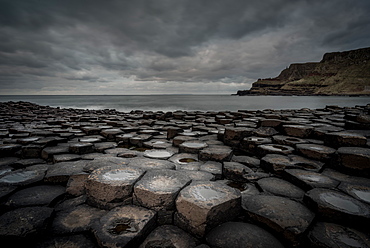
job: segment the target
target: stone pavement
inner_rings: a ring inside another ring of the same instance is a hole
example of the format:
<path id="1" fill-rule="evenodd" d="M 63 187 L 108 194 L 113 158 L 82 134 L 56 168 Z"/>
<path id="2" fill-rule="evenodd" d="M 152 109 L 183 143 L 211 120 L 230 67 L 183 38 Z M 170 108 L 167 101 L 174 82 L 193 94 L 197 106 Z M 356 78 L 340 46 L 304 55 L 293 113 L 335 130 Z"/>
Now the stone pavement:
<path id="1" fill-rule="evenodd" d="M 327 106 L 321 109 L 238 111 L 203 111 L 146 112 L 137 110 L 125 113 L 110 109 L 102 110 L 60 109 L 25 102 L 0 102 L 0 233 L 1 247 L 139 247 L 143 248 L 166 247 L 338 247 L 370 247 L 370 105 L 351 107 Z"/>

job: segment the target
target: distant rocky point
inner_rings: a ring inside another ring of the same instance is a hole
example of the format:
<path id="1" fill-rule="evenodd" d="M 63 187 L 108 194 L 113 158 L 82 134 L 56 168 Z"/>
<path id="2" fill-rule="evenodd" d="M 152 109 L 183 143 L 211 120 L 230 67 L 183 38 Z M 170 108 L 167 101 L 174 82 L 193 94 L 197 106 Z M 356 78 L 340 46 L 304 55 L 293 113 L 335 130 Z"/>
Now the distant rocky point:
<path id="1" fill-rule="evenodd" d="M 281 72 L 279 76 L 272 78 L 258 79 L 252 86 L 250 90 L 239 90 L 236 94 L 240 96 L 245 95 L 346 95 L 355 96 L 370 95 L 370 47 L 349 51 L 328 53 L 324 54 L 323 58 L 320 62 L 298 63 L 292 64 Z"/>

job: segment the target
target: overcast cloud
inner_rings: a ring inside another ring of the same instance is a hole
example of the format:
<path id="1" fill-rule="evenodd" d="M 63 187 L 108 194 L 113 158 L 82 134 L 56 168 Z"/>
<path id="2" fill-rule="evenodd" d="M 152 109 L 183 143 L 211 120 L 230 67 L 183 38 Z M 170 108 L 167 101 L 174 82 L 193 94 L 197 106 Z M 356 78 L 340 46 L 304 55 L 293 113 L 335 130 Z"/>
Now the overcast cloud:
<path id="1" fill-rule="evenodd" d="M 127 94 L 206 93 L 234 93 L 239 89 L 249 89 L 252 83 L 259 78 L 273 77 L 291 63 L 301 62 L 320 61 L 325 52 L 352 50 L 370 46 L 370 0 L 222 0 L 100 0 L 0 0 L 0 94 Z"/>

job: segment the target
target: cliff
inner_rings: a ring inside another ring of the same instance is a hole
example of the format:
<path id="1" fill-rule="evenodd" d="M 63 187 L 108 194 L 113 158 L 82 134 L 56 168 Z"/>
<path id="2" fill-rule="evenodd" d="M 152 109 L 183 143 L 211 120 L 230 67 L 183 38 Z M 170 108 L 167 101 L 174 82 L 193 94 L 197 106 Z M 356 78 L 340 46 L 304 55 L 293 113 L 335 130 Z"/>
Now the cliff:
<path id="1" fill-rule="evenodd" d="M 251 90 L 239 90 L 236 95 L 370 95 L 370 47 L 350 51 L 329 53 L 325 54 L 320 62 L 300 63 L 292 64 L 281 72 L 277 77 L 273 78 L 260 79 L 252 85 Z"/>

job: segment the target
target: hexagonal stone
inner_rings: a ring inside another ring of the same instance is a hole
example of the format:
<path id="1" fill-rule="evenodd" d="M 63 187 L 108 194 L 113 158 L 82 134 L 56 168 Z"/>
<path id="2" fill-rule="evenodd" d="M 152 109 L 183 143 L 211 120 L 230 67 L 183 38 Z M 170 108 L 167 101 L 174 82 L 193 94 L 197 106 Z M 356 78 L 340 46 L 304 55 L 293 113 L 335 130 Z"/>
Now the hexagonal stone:
<path id="1" fill-rule="evenodd" d="M 270 178 L 264 178 L 257 181 L 257 185 L 261 188 L 263 192 L 274 194 L 274 195 L 286 197 L 291 199 L 302 200 L 305 193 L 302 189 L 284 180 L 278 178 L 272 177 L 268 177 Z"/>
<path id="2" fill-rule="evenodd" d="M 134 159 L 130 159 L 129 166 L 140 168 L 145 169 L 143 170 L 160 169 L 175 169 L 175 164 L 169 161 L 157 159 L 141 158 L 132 158 Z"/>
<path id="3" fill-rule="evenodd" d="M 350 248 L 361 247 L 361 248 L 370 247 L 370 236 L 364 233 L 358 231 L 358 230 L 347 227 L 332 223 L 322 222 L 318 222 L 313 228 L 308 235 L 308 237 L 312 247 L 316 247 L 323 248 L 330 247 L 337 248 L 346 247 Z"/>
<path id="4" fill-rule="evenodd" d="M 54 209 L 47 207 L 27 207 L 23 208 L 19 208 L 12 211 L 7 212 L 0 216 L 0 237 L 2 241 L 11 241 L 14 246 L 17 246 L 13 242 L 18 242 L 25 238 L 30 238 L 44 233 L 51 219 Z"/>
<path id="5" fill-rule="evenodd" d="M 308 171 L 297 169 L 289 169 L 284 171 L 284 178 L 285 178 L 289 181 L 297 185 L 306 191 L 315 188 L 334 188 L 339 185 L 339 182 L 331 178 L 316 172 Z"/>
<path id="6" fill-rule="evenodd" d="M 337 159 L 339 163 L 340 168 L 341 168 L 350 172 L 361 176 L 365 176 L 370 175 L 370 149 L 368 148 L 352 147 L 342 147 L 338 149 L 337 154 Z"/>
<path id="7" fill-rule="evenodd" d="M 175 221 L 176 225 L 200 237 L 204 235 L 209 230 L 219 224 L 226 221 L 231 220 L 239 214 L 240 208 L 241 195 L 239 191 L 224 184 L 216 182 L 196 182 L 180 191 L 180 193 L 176 201 L 176 207 L 178 212 L 175 215 Z"/>
<path id="8" fill-rule="evenodd" d="M 369 181 L 368 179 L 369 183 L 365 184 L 361 184 L 361 182 L 354 179 L 354 181 L 350 183 L 348 183 L 342 182 L 339 186 L 338 188 L 344 192 L 361 201 L 365 203 L 370 204 L 370 179 Z"/>
<path id="9" fill-rule="evenodd" d="M 155 227 L 155 218 L 156 216 L 155 211 L 136 206 L 124 206 L 122 207 L 118 207 L 110 211 L 99 219 L 93 226 L 93 232 L 100 246 L 110 248 L 137 247 L 140 243 Z"/>
<path id="10" fill-rule="evenodd" d="M 38 182 L 44 179 L 45 173 L 47 171 L 48 167 L 47 165 L 35 165 L 25 169 L 21 169 L 13 171 L 4 175 L 0 178 L 0 185 L 11 186 L 23 186 Z"/>
<path id="11" fill-rule="evenodd" d="M 290 155 L 286 156 L 277 154 L 267 154 L 266 156 L 261 159 L 261 167 L 268 171 L 277 172 L 281 172 L 286 169 L 294 168 L 298 168 L 306 170 L 315 171 L 320 171 L 324 163 L 317 161 L 308 159 L 300 156 L 294 155 Z"/>
<path id="12" fill-rule="evenodd" d="M 60 234 L 73 233 L 81 232 L 90 230 L 93 222 L 100 218 L 106 211 L 91 207 L 87 205 L 83 204 L 76 207 L 71 208 L 64 211 L 61 211 L 57 213 L 52 225 L 52 229 L 54 233 Z"/>
<path id="13" fill-rule="evenodd" d="M 366 146 L 367 140 L 368 139 L 364 136 L 359 134 L 342 131 L 343 132 L 339 132 L 327 133 L 324 138 L 325 144 L 332 147 L 351 147 L 356 146 L 354 147 L 362 146 Z"/>
<path id="14" fill-rule="evenodd" d="M 50 206 L 58 200 L 61 196 L 65 194 L 65 187 L 61 186 L 45 185 L 36 186 L 27 188 L 19 191 L 10 196 L 4 204 L 5 206 L 14 208 L 30 206 Z"/>
<path id="15" fill-rule="evenodd" d="M 163 159 L 165 160 L 171 157 L 174 153 L 171 152 L 163 149 L 160 149 L 156 150 L 146 150 L 144 153 L 144 157 L 146 157 L 154 159 Z"/>
<path id="16" fill-rule="evenodd" d="M 48 161 L 52 161 L 53 159 L 53 155 L 65 153 L 67 153 L 69 152 L 69 148 L 66 146 L 55 146 L 51 147 L 47 147 L 42 150 L 41 155 L 42 158 Z"/>
<path id="17" fill-rule="evenodd" d="M 75 174 L 74 174 L 70 176 L 68 181 L 67 183 L 66 192 L 71 195 L 75 196 L 79 196 L 85 194 L 85 185 L 89 175 L 90 174 L 83 172 Z"/>
<path id="18" fill-rule="evenodd" d="M 176 226 L 170 225 L 165 225 L 157 227 L 153 232 L 152 231 L 144 241 L 138 248 L 157 247 L 181 247 L 192 248 L 196 247 L 198 241 L 193 237 Z"/>
<path id="19" fill-rule="evenodd" d="M 246 180 L 244 176 L 244 175 L 252 173 L 254 173 L 253 170 L 252 170 L 248 167 L 247 166 L 237 162 L 224 162 L 223 173 L 224 177 L 227 179 L 228 179 L 241 182 L 245 182 Z"/>
<path id="20" fill-rule="evenodd" d="M 207 234 L 206 238 L 207 242 L 211 247 L 226 248 L 232 247 L 235 248 L 253 248 L 257 247 L 270 248 L 283 248 L 284 246 L 271 234 L 265 230 L 257 226 L 248 223 L 234 222 L 226 222 L 217 227 L 213 229 Z"/>
<path id="21" fill-rule="evenodd" d="M 194 141 L 198 139 L 195 138 L 190 136 L 186 136 L 180 135 L 182 136 L 178 136 L 174 137 L 172 142 L 173 146 L 178 147 L 179 147 L 179 145 L 185 142 L 190 141 Z"/>
<path id="22" fill-rule="evenodd" d="M 118 145 L 117 144 L 116 142 L 101 142 L 97 143 L 94 143 L 94 148 L 96 152 L 104 152 L 105 150 L 114 148 Z"/>
<path id="23" fill-rule="evenodd" d="M 336 151 L 335 149 L 323 145 L 313 144 L 297 144 L 296 147 L 297 151 L 301 153 L 304 156 L 312 159 L 319 160 L 327 160 L 331 158 L 334 154 Z"/>
<path id="24" fill-rule="evenodd" d="M 254 129 L 253 134 L 254 135 L 260 137 L 270 137 L 279 133 L 277 130 L 271 127 L 260 127 L 256 129 Z"/>
<path id="25" fill-rule="evenodd" d="M 71 175 L 72 175 L 83 172 L 84 167 L 85 167 L 88 162 L 89 161 L 80 160 L 79 161 L 71 162 L 63 162 L 54 164 L 49 166 L 48 170 L 45 176 L 45 181 L 51 183 L 67 183 Z"/>
<path id="26" fill-rule="evenodd" d="M 188 141 L 181 143 L 179 146 L 179 152 L 182 153 L 191 153 L 198 154 L 199 152 L 200 151 L 205 148 L 208 147 L 207 143 L 199 141 Z"/>
<path id="27" fill-rule="evenodd" d="M 22 149 L 22 145 L 16 144 L 0 144 L 0 157 L 10 156 L 12 155 L 16 152 Z"/>
<path id="28" fill-rule="evenodd" d="M 313 220 L 314 214 L 303 205 L 287 198 L 278 196 L 255 195 L 243 198 L 242 206 L 250 218 L 255 221 L 272 229 L 277 233 L 282 236 L 293 245 L 296 245 L 300 243 L 304 233 Z"/>
<path id="29" fill-rule="evenodd" d="M 30 145 L 24 146 L 22 148 L 22 157 L 25 158 L 39 158 L 41 155 L 42 149 L 45 147 L 41 145 L 29 144 Z"/>
<path id="30" fill-rule="evenodd" d="M 309 143 L 308 142 L 307 140 L 296 137 L 286 136 L 280 135 L 276 135 L 272 137 L 274 141 L 275 142 L 282 145 L 295 146 L 297 144 Z"/>
<path id="31" fill-rule="evenodd" d="M 226 161 L 230 161 L 231 158 L 233 154 L 233 150 L 228 147 L 220 146 L 216 146 L 212 147 L 207 147 L 200 151 L 199 156 L 199 160 L 206 161 L 210 160 L 213 161 L 221 162 Z"/>
<path id="32" fill-rule="evenodd" d="M 76 161 L 81 159 L 81 156 L 77 154 L 74 154 L 67 153 L 63 154 L 56 154 L 52 156 L 52 162 L 55 163 L 67 162 L 72 161 Z"/>
<path id="33" fill-rule="evenodd" d="M 295 149 L 289 146 L 276 144 L 266 144 L 262 145 L 259 145 L 257 148 L 257 152 L 260 158 L 268 154 L 279 154 L 286 155 L 291 154 L 294 150 Z"/>
<path id="34" fill-rule="evenodd" d="M 207 162 L 203 164 L 200 166 L 200 170 L 205 172 L 212 173 L 215 177 L 215 179 L 221 179 L 222 177 L 222 167 L 223 167 L 222 163 L 213 161 L 207 161 Z"/>
<path id="35" fill-rule="evenodd" d="M 300 125 L 283 125 L 283 129 L 286 135 L 291 136 L 303 138 L 306 138 L 310 136 L 313 130 L 313 128 L 312 126 Z"/>
<path id="36" fill-rule="evenodd" d="M 134 184 L 141 178 L 145 171 L 142 169 L 124 166 L 107 166 L 94 170 L 89 176 L 85 186 L 87 195 L 88 195 L 89 204 L 95 206 L 102 208 L 109 209 L 118 205 L 124 204 L 124 201 L 130 198 L 132 194 Z"/>
<path id="37" fill-rule="evenodd" d="M 124 132 L 121 129 L 117 128 L 115 129 L 105 129 L 101 131 L 101 135 L 105 137 L 106 138 L 108 139 L 106 140 L 115 140 L 116 136 L 121 134 Z"/>
<path id="38" fill-rule="evenodd" d="M 102 167 L 116 165 L 123 166 L 128 164 L 129 162 L 129 160 L 125 158 L 112 157 L 108 156 L 109 157 L 97 157 L 95 158 L 91 161 L 87 162 L 87 163 L 83 170 L 86 172 L 91 172 Z"/>
<path id="39" fill-rule="evenodd" d="M 350 226 L 353 225 L 357 227 L 365 227 L 369 225 L 370 221 L 370 206 L 348 195 L 341 192 L 328 189 L 317 188 L 311 190 L 307 192 L 303 200 L 323 218 L 331 221 L 335 221 L 343 223 Z"/>
<path id="40" fill-rule="evenodd" d="M 75 142 L 73 143 L 71 143 L 69 147 L 69 152 L 76 154 L 80 154 L 78 155 L 90 153 L 94 152 L 94 147 L 93 143 Z"/>
<path id="41" fill-rule="evenodd" d="M 158 211 L 161 210 L 173 210 L 175 206 L 175 199 L 181 189 L 191 182 L 191 179 L 184 173 L 178 171 L 168 170 L 153 170 L 148 172 L 134 185 L 134 195 L 135 199 L 141 206 Z"/>

